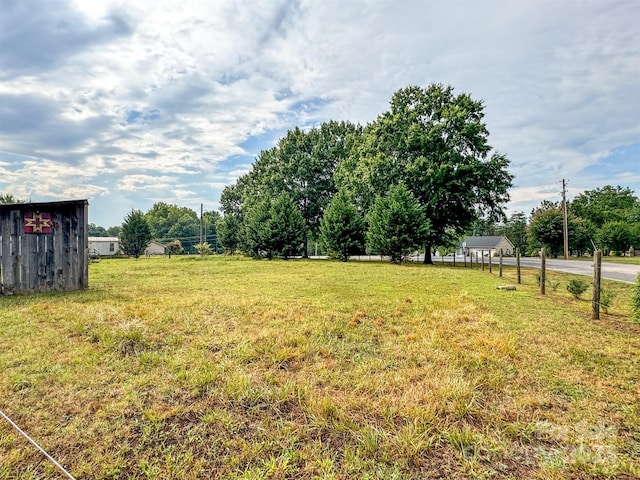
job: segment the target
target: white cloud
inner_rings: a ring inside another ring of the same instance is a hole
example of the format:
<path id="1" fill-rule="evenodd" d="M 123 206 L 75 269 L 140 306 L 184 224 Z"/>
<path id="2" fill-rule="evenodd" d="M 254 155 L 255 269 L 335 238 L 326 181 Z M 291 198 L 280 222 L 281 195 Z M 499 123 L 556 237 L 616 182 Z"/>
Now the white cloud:
<path id="1" fill-rule="evenodd" d="M 197 203 L 247 171 L 254 154 L 273 145 L 273 132 L 317 124 L 330 119 L 367 123 L 385 110 L 393 92 L 410 84 L 446 83 L 485 101 L 491 143 L 512 160 L 515 185 L 512 205 L 535 205 L 560 178 L 573 178 L 573 188 L 591 188 L 604 180 L 586 172 L 620 147 L 639 142 L 640 124 L 637 107 L 640 103 L 640 34 L 636 24 L 640 7 L 634 0 L 611 2 L 555 2 L 543 0 L 477 2 L 367 1 L 307 0 L 296 2 L 121 1 L 57 0 L 44 6 L 36 0 L 25 0 L 3 12 L 0 29 L 0 191 L 31 192 L 32 171 L 48 175 L 48 184 L 37 191 L 38 198 L 66 196 L 77 189 L 113 199 L 113 205 L 147 205 L 155 199 L 169 198 Z M 613 171 L 609 179 L 640 191 L 639 174 L 631 165 L 627 177 Z M 92 215 L 108 224 L 111 213 L 92 209 Z M 32 21 L 30 14 L 37 9 L 45 13 Z M 18 41 L 29 36 L 31 44 Z"/>

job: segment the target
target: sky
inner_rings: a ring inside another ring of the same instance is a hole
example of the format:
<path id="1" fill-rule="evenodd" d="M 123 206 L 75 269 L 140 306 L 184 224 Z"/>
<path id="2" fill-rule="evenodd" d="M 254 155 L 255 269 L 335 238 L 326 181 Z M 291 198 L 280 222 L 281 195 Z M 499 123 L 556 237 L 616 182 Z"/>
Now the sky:
<path id="1" fill-rule="evenodd" d="M 407 86 L 443 83 L 484 102 L 490 145 L 511 160 L 509 171 L 515 176 L 506 213 L 529 212 L 543 200 L 560 201 L 563 178 L 567 181 L 567 198 L 608 184 L 631 188 L 640 197 L 640 4 L 637 0 L 213 0 L 0 0 L 0 192 L 36 202 L 89 199 L 89 222 L 106 227 L 120 225 L 132 208 L 146 212 L 159 201 L 195 209 L 217 210 L 221 190 L 250 169 L 255 158 L 295 127 L 310 128 L 330 120 L 367 124 L 388 109 L 392 93 Z"/>

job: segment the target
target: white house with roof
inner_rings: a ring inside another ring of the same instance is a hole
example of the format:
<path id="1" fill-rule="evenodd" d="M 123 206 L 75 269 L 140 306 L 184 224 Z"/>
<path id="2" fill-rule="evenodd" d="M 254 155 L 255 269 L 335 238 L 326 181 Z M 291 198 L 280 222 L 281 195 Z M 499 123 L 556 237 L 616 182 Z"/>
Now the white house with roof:
<path id="1" fill-rule="evenodd" d="M 458 253 L 462 255 L 465 254 L 469 256 L 475 255 L 477 251 L 477 255 L 492 256 L 499 255 L 501 250 L 505 256 L 512 255 L 515 253 L 515 248 L 511 241 L 505 236 L 468 236 L 463 239 L 459 247 Z"/>
<path id="2" fill-rule="evenodd" d="M 116 255 L 120 253 L 120 241 L 118 237 L 88 237 L 88 246 L 90 255 L 105 256 L 111 256 Z"/>
<path id="3" fill-rule="evenodd" d="M 149 244 L 145 250 L 145 255 L 149 256 L 154 255 L 164 255 L 166 252 L 166 246 L 156 241 L 152 240 Z"/>

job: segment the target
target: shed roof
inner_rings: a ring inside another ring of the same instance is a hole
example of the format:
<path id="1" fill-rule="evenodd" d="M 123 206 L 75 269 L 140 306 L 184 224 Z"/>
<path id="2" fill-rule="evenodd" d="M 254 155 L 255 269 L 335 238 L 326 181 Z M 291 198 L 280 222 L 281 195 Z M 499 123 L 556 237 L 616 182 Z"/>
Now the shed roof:
<path id="1" fill-rule="evenodd" d="M 83 204 L 88 205 L 88 199 L 79 199 L 77 200 L 73 200 L 49 202 L 31 202 L 9 203 L 4 204 L 0 203 L 0 210 L 8 210 L 8 211 L 17 209 L 26 211 L 34 209 L 36 210 L 70 206 L 79 204 Z"/>

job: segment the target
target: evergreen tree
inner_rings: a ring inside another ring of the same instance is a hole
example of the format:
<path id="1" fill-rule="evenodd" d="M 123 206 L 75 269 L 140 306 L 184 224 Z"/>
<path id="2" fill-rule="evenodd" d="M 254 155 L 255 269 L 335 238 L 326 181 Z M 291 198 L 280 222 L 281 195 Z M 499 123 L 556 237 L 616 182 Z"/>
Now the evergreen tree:
<path id="1" fill-rule="evenodd" d="M 273 203 L 270 210 L 270 218 L 268 222 L 269 240 L 268 242 L 274 255 L 277 255 L 284 259 L 286 259 L 299 253 L 305 237 L 305 223 L 302 216 L 291 199 L 288 194 L 282 194 Z"/>
<path id="2" fill-rule="evenodd" d="M 233 215 L 227 215 L 217 220 L 216 225 L 217 242 L 219 246 L 223 248 L 226 253 L 233 254 L 240 247 L 241 241 L 241 226 L 239 218 Z"/>
<path id="3" fill-rule="evenodd" d="M 263 257 L 272 258 L 273 254 L 271 243 L 271 234 L 269 221 L 271 217 L 271 203 L 270 199 L 266 198 L 256 204 L 247 213 L 243 221 L 241 235 L 244 249 L 254 257 Z"/>
<path id="4" fill-rule="evenodd" d="M 132 210 L 125 218 L 120 235 L 120 239 L 121 249 L 128 255 L 132 255 L 137 259 L 144 252 L 152 238 L 151 230 L 143 214 L 140 210 Z"/>
<path id="5" fill-rule="evenodd" d="M 391 188 L 385 197 L 377 197 L 368 215 L 369 228 L 367 232 L 367 242 L 370 249 L 378 254 L 391 256 L 391 263 L 399 264 L 413 251 L 423 245 L 428 233 L 428 223 L 423 210 L 406 186 L 402 182 Z"/>
<path id="6" fill-rule="evenodd" d="M 352 196 L 345 190 L 340 190 L 334 197 L 326 209 L 321 222 L 320 230 L 322 240 L 330 255 L 347 262 L 351 254 L 361 251 L 364 246 L 364 241 L 365 223 L 362 217 L 354 206 Z"/>

